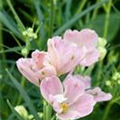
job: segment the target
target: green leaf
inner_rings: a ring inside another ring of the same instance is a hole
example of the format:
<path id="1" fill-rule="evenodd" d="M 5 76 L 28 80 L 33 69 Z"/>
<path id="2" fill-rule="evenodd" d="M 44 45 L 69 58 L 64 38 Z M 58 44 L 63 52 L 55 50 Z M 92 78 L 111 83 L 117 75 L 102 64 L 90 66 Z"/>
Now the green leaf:
<path id="1" fill-rule="evenodd" d="M 36 12 L 37 12 L 38 20 L 39 20 L 39 24 L 41 24 L 41 27 L 40 27 L 40 36 L 43 41 L 45 39 L 45 29 L 44 29 L 44 24 L 43 21 L 44 21 L 44 17 L 42 13 L 41 8 L 40 8 L 40 5 L 38 1 L 33 1 L 35 6 Z M 42 24 L 41 24 L 42 23 Z"/>
<path id="2" fill-rule="evenodd" d="M 118 18 L 118 14 L 114 13 L 111 13 L 110 15 L 109 24 L 108 31 L 107 40 L 109 41 L 113 39 L 117 33 L 119 29 L 120 22 L 120 18 Z M 104 26 L 105 18 L 105 14 L 100 14 L 102 15 L 98 15 L 94 20 L 88 21 L 90 22 L 83 27 L 86 27 L 84 28 L 89 27 L 93 29 L 96 30 L 99 35 L 99 36 L 103 37 Z"/>
<path id="3" fill-rule="evenodd" d="M 16 116 L 18 120 L 24 120 L 24 119 L 14 108 L 9 101 L 8 99 L 7 102 L 11 110 L 15 116 Z"/>
<path id="4" fill-rule="evenodd" d="M 82 17 L 94 9 L 94 8 L 102 6 L 104 4 L 110 0 L 105 0 L 103 1 L 102 1 L 89 7 L 89 8 L 85 10 L 79 14 L 74 15 L 71 20 L 68 20 L 70 21 L 66 23 L 55 32 L 54 35 L 55 36 L 60 34 L 64 31 L 70 27 L 77 21 Z"/>
<path id="5" fill-rule="evenodd" d="M 25 27 L 20 19 L 12 5 L 11 1 L 9 0 L 7 0 L 7 4 L 8 4 L 16 20 L 19 28 L 21 30 L 19 31 L 24 31 L 25 29 Z"/>
<path id="6" fill-rule="evenodd" d="M 13 21 L 9 15 L 4 11 L 0 11 L 0 20 L 5 26 L 11 30 L 11 32 L 13 32 L 17 37 L 21 38 L 21 34 L 20 33 L 15 25 L 14 21 Z"/>
<path id="7" fill-rule="evenodd" d="M 40 120 L 39 115 L 38 117 L 37 111 L 36 111 L 34 106 L 30 98 L 26 92 L 21 86 L 19 83 L 9 71 L 9 70 L 6 69 L 6 70 L 8 74 L 11 79 L 11 80 L 18 90 L 26 103 L 26 104 L 33 115 L 35 119 L 36 120 Z"/>

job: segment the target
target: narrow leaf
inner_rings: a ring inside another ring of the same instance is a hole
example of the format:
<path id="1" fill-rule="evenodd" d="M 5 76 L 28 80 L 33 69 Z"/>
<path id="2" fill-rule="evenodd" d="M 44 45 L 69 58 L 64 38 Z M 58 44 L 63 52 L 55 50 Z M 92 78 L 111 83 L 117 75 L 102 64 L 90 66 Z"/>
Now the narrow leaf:
<path id="1" fill-rule="evenodd" d="M 23 98 L 25 100 L 26 104 L 33 115 L 35 119 L 36 120 L 40 120 L 39 115 L 38 117 L 37 111 L 36 111 L 34 106 L 30 98 L 26 92 L 21 86 L 19 83 L 9 71 L 9 70 L 6 69 L 7 72 L 11 79 L 11 80 L 18 90 Z"/>

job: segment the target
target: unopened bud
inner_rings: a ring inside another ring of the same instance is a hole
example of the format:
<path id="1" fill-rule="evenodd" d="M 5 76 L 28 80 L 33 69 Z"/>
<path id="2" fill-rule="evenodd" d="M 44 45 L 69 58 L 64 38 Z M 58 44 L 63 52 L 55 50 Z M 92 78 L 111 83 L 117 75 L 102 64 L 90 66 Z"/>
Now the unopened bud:
<path id="1" fill-rule="evenodd" d="M 103 38 L 100 38 L 99 36 L 98 41 L 98 47 L 105 47 L 106 43 L 107 45 L 107 40 Z"/>
<path id="2" fill-rule="evenodd" d="M 106 55 L 107 51 L 106 48 L 100 47 L 98 47 L 98 49 L 100 53 L 100 55 L 99 59 L 102 60 L 103 60 Z"/>
<path id="3" fill-rule="evenodd" d="M 120 80 L 119 80 L 117 82 L 120 86 Z"/>
<path id="4" fill-rule="evenodd" d="M 22 32 L 22 35 L 29 39 L 32 38 L 36 39 L 37 38 L 37 34 L 35 32 L 34 34 L 33 28 L 30 28 L 29 26 L 29 28 Z"/>
<path id="5" fill-rule="evenodd" d="M 21 51 L 21 52 L 23 56 L 27 56 L 29 52 L 27 48 L 23 48 Z"/>
<path id="6" fill-rule="evenodd" d="M 120 73 L 116 72 L 115 73 L 112 78 L 114 80 L 116 80 L 120 79 Z"/>
<path id="7" fill-rule="evenodd" d="M 0 75 L 0 79 L 4 78 L 3 77 L 1 73 Z"/>
<path id="8" fill-rule="evenodd" d="M 22 117 L 27 118 L 28 117 L 28 113 L 24 106 L 20 105 L 18 106 L 16 106 L 15 109 Z"/>
<path id="9" fill-rule="evenodd" d="M 111 86 L 111 81 L 109 80 L 107 80 L 106 83 L 107 86 Z"/>

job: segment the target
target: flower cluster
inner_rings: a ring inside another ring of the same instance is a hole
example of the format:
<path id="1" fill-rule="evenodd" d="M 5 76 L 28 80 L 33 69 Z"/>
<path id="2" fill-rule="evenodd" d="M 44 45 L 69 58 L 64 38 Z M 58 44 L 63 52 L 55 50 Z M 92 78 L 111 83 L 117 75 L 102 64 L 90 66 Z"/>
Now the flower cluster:
<path id="1" fill-rule="evenodd" d="M 31 58 L 20 58 L 17 62 L 17 66 L 20 72 L 31 82 L 40 88 L 41 93 L 45 100 L 50 104 L 51 104 L 56 113 L 57 117 L 62 120 L 71 119 L 77 119 L 85 116 L 89 114 L 93 111 L 94 105 L 98 102 L 110 100 L 112 98 L 111 94 L 100 91 L 102 90 L 98 87 L 94 87 L 96 88 L 91 89 L 91 78 L 87 76 L 75 75 L 73 75 L 74 68 L 79 65 L 79 66 L 83 67 L 88 67 L 92 65 L 99 60 L 100 56 L 100 53 L 98 47 L 98 36 L 96 32 L 90 29 L 84 29 L 80 31 L 74 30 L 75 31 L 69 30 L 68 30 L 64 33 L 63 37 L 57 36 L 49 39 L 47 43 L 47 52 L 37 50 L 33 52 Z M 68 75 L 62 83 L 60 79 L 59 78 L 60 76 L 66 74 Z"/>

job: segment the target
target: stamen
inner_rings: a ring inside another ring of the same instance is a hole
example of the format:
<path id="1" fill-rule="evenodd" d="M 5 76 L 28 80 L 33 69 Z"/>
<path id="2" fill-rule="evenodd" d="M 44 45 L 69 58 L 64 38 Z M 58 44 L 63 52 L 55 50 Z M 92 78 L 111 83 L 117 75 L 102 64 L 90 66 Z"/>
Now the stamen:
<path id="1" fill-rule="evenodd" d="M 60 106 L 62 110 L 62 112 L 64 112 L 68 111 L 69 107 L 67 103 L 61 103 Z"/>

